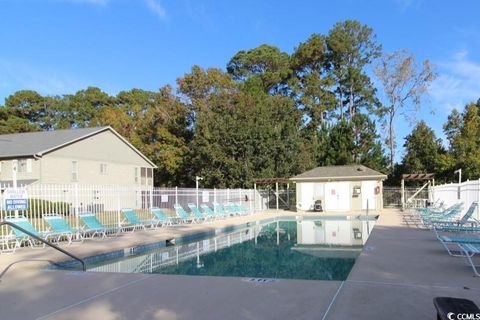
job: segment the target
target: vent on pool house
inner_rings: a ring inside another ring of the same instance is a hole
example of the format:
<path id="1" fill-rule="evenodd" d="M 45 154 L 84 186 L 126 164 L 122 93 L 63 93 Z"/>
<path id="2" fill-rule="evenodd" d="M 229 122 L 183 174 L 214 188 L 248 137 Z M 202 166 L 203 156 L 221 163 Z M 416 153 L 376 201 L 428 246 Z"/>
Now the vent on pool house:
<path id="1" fill-rule="evenodd" d="M 261 284 L 275 282 L 277 281 L 277 279 L 265 278 L 250 278 L 245 281 L 250 282 L 257 283 Z"/>
<path id="2" fill-rule="evenodd" d="M 361 172 L 365 171 L 363 167 L 359 167 L 358 166 L 357 171 Z"/>

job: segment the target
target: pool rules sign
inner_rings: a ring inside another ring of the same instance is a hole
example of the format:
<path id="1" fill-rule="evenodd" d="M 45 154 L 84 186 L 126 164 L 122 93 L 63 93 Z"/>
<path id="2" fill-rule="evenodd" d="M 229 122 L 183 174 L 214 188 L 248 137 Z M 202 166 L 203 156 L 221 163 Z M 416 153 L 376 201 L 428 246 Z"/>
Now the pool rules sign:
<path id="1" fill-rule="evenodd" d="M 28 210 L 28 194 L 26 188 L 6 188 L 3 194 L 4 204 L 5 210 L 10 211 L 18 210 L 19 211 L 24 210 Z"/>

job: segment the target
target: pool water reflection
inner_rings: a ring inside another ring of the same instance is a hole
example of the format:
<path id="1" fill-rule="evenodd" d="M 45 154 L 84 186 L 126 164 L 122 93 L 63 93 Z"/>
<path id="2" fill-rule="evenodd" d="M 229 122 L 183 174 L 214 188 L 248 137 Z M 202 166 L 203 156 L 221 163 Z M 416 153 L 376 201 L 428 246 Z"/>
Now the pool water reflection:
<path id="1" fill-rule="evenodd" d="M 263 223 L 228 233 L 193 242 L 177 244 L 152 251 L 115 260 L 105 261 L 90 267 L 89 271 L 194 275 L 211 276 L 226 276 L 268 278 L 330 280 L 345 280 L 362 248 L 374 224 L 373 220 L 321 219 L 296 219 Z"/>

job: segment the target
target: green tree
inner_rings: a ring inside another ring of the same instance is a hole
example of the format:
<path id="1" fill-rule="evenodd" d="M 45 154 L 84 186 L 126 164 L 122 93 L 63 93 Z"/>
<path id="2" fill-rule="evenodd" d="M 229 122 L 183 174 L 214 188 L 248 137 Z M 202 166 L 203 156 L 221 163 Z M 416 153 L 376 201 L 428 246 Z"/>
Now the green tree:
<path id="1" fill-rule="evenodd" d="M 90 127 L 99 125 L 100 121 L 98 117 L 101 113 L 103 109 L 113 106 L 115 102 L 115 98 L 104 92 L 100 89 L 96 87 L 88 87 L 87 89 L 78 91 L 73 95 L 65 95 L 58 111 L 57 122 L 58 127 L 64 128 L 68 128 L 72 127 L 77 128 Z"/>
<path id="2" fill-rule="evenodd" d="M 294 94 L 297 98 L 299 107 L 304 112 L 308 119 L 306 130 L 310 136 L 315 136 L 315 133 L 324 122 L 326 112 L 335 108 L 336 101 L 334 93 L 331 90 L 334 83 L 331 75 L 329 72 L 330 64 L 324 36 L 318 34 L 314 34 L 305 42 L 300 44 L 293 54 L 291 60 L 291 64 L 294 71 L 296 81 L 292 81 Z"/>
<path id="3" fill-rule="evenodd" d="M 326 39 L 332 66 L 332 74 L 335 79 L 335 83 L 340 119 L 344 119 L 344 109 L 346 106 L 349 117 L 353 117 L 359 108 L 373 108 L 377 103 L 374 86 L 366 72 L 366 68 L 372 61 L 380 56 L 381 52 L 381 47 L 376 41 L 376 36 L 373 31 L 373 29 L 354 20 L 348 20 L 336 23 L 329 33 Z"/>
<path id="4" fill-rule="evenodd" d="M 54 108 L 49 108 L 54 99 L 52 98 L 46 98 L 42 96 L 37 92 L 32 90 L 20 90 L 6 98 L 4 112 L 10 117 L 11 115 L 14 119 L 9 120 L 8 123 L 18 129 L 20 125 L 23 131 L 37 130 L 40 129 L 47 130 L 52 129 L 52 123 L 54 116 Z"/>
<path id="5" fill-rule="evenodd" d="M 352 156 L 352 151 L 354 148 L 354 139 L 351 125 L 347 122 L 346 118 L 342 120 L 338 121 L 335 125 L 330 128 L 327 142 L 329 147 L 325 150 L 325 157 L 321 164 L 324 165 L 345 165 L 354 163 L 354 160 Z"/>
<path id="6" fill-rule="evenodd" d="M 446 152 L 442 144 L 441 139 L 438 139 L 432 129 L 426 125 L 425 121 L 420 121 L 414 128 L 410 134 L 406 137 L 404 146 L 405 150 L 405 155 L 402 162 L 404 173 L 438 173 L 440 158 Z"/>
<path id="7" fill-rule="evenodd" d="M 383 126 L 387 129 L 387 137 L 386 141 L 389 147 L 390 155 L 389 163 L 391 173 L 394 167 L 395 147 L 395 136 L 394 121 L 399 114 L 413 121 L 414 114 L 419 110 L 423 96 L 428 93 L 430 83 L 435 79 L 437 75 L 432 64 L 427 60 L 423 61 L 421 69 L 417 64 L 413 55 L 404 50 L 400 50 L 390 54 L 384 55 L 375 70 L 376 75 L 383 87 L 387 102 L 377 109 L 377 113 L 381 118 L 383 122 Z M 408 105 L 412 107 L 407 109 Z"/>
<path id="8" fill-rule="evenodd" d="M 191 138 L 190 125 L 190 112 L 186 105 L 180 102 L 179 98 L 174 95 L 170 87 L 166 86 L 155 92 L 136 89 L 120 92 L 114 100 L 116 105 L 105 106 L 103 99 L 95 108 L 101 111 L 91 123 L 102 125 L 110 125 L 129 141 L 157 165 L 155 176 L 155 184 L 162 186 L 182 185 L 186 180 L 186 156 L 188 152 L 188 144 Z M 113 101 L 110 97 L 109 102 Z"/>
<path id="9" fill-rule="evenodd" d="M 457 111 L 453 111 L 444 127 L 446 131 L 447 136 L 450 140 L 450 152 L 451 158 L 446 160 L 446 163 L 451 165 L 450 170 L 462 168 L 462 176 L 466 179 L 478 179 L 480 176 L 480 100 L 476 103 L 468 104 L 461 116 L 461 122 Z"/>
<path id="10" fill-rule="evenodd" d="M 385 156 L 382 144 L 379 140 L 379 135 L 377 134 L 376 125 L 366 114 L 356 112 L 351 119 L 351 124 L 354 146 L 352 152 L 353 161 L 356 163 L 361 163 L 371 168 L 385 173 L 388 161 Z"/>
<path id="11" fill-rule="evenodd" d="M 290 58 L 288 54 L 279 50 L 277 47 L 264 44 L 256 48 L 247 51 L 242 50 L 234 55 L 227 65 L 227 72 L 237 81 L 243 82 L 258 81 L 260 82 L 264 91 L 274 93 L 285 92 L 287 85 L 287 81 L 290 77 L 292 73 L 290 66 Z"/>
<path id="12" fill-rule="evenodd" d="M 27 119 L 19 117 L 11 113 L 11 111 L 4 107 L 0 107 L 0 134 L 20 133 L 23 132 L 39 131 L 40 129 L 39 127 L 29 122 Z"/>
<path id="13" fill-rule="evenodd" d="M 344 165 L 356 163 L 365 165 L 374 169 L 385 172 L 387 160 L 384 153 L 376 131 L 375 123 L 369 119 L 367 115 L 356 113 L 349 122 L 345 119 L 339 121 L 330 128 L 325 142 L 331 147 L 326 148 L 324 157 L 320 162 L 321 165 Z"/>
<path id="14" fill-rule="evenodd" d="M 204 185 L 223 187 L 251 187 L 254 177 L 285 177 L 299 172 L 304 161 L 296 161 L 302 154 L 302 140 L 299 133 L 302 122 L 301 112 L 297 110 L 293 99 L 277 94 L 271 95 L 259 89 L 260 84 L 246 86 L 233 80 L 230 76 L 217 69 L 202 69 L 194 66 L 191 73 L 179 80 L 179 90 L 190 103 L 195 115 L 194 127 L 194 136 L 191 144 L 193 173 L 204 177 Z"/>

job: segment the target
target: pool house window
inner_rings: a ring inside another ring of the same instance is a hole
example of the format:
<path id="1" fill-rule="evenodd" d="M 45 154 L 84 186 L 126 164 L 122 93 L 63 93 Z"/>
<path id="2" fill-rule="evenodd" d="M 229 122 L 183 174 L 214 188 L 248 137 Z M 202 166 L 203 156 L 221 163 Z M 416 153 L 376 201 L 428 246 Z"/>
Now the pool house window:
<path id="1" fill-rule="evenodd" d="M 100 174 L 105 175 L 107 175 L 107 164 L 103 163 L 101 164 L 100 165 Z"/>

